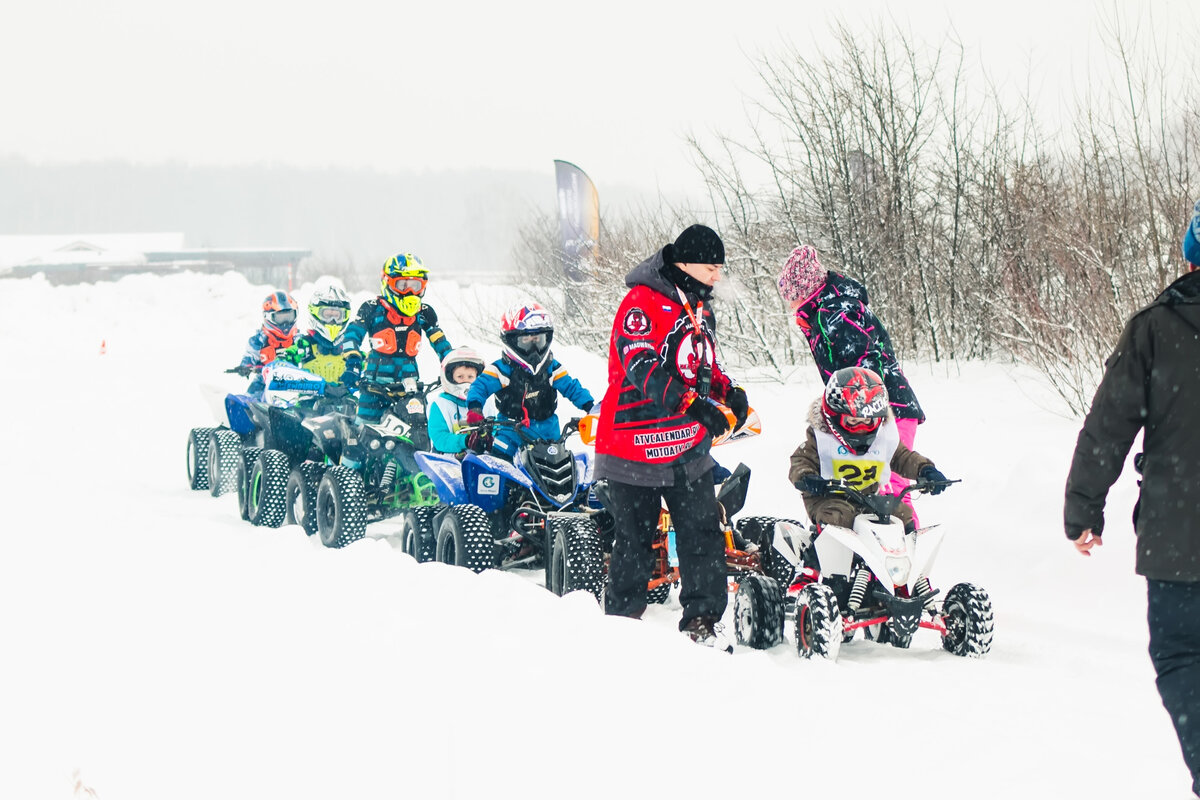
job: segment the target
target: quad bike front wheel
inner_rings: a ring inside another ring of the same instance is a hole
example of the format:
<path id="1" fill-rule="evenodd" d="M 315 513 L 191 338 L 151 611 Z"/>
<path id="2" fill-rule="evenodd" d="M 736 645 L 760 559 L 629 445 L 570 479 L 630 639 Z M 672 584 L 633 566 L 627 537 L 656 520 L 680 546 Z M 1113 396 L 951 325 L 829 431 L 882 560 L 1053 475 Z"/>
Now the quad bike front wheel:
<path id="1" fill-rule="evenodd" d="M 585 518 L 572 519 L 557 517 L 552 517 L 546 521 L 550 534 L 550 552 L 546 564 L 546 587 L 559 596 L 572 591 L 586 591 L 599 599 L 603 581 L 603 554 L 599 531 L 592 520 Z"/>
<path id="2" fill-rule="evenodd" d="M 285 501 L 286 523 L 300 525 L 309 537 L 317 532 L 316 498 L 319 485 L 324 469 L 323 465 L 312 462 L 302 462 L 290 472 L 285 489 Z"/>
<path id="3" fill-rule="evenodd" d="M 994 630 L 994 616 L 990 598 L 985 590 L 968 583 L 955 584 L 948 592 L 942 604 L 942 611 L 946 632 L 942 637 L 943 648 L 957 656 L 981 658 L 990 652 Z"/>
<path id="4" fill-rule="evenodd" d="M 483 510 L 472 504 L 456 504 L 449 507 L 443 515 L 437 532 L 435 558 L 438 562 L 467 568 L 477 574 L 495 566 L 495 543 L 489 518 Z"/>
<path id="5" fill-rule="evenodd" d="M 783 642 L 784 605 L 783 594 L 776 580 L 766 575 L 746 574 L 740 578 L 734 601 L 734 618 L 737 643 L 756 649 L 766 649 Z"/>
<path id="6" fill-rule="evenodd" d="M 250 522 L 255 525 L 277 528 L 282 524 L 286 515 L 285 494 L 289 471 L 289 463 L 286 455 L 282 451 L 268 449 L 260 452 L 251 466 L 249 477 L 249 485 L 247 495 L 247 515 Z"/>
<path id="7" fill-rule="evenodd" d="M 255 446 L 244 446 L 234 471 L 233 484 L 236 491 L 240 518 L 246 521 L 250 521 L 249 495 L 251 490 L 250 485 L 250 475 L 262 449 Z"/>
<path id="8" fill-rule="evenodd" d="M 193 428 L 189 433 L 187 443 L 187 473 L 189 488 L 193 490 L 209 490 L 209 483 L 208 459 L 209 455 L 209 438 L 215 429 L 211 428 Z"/>
<path id="9" fill-rule="evenodd" d="M 317 493 L 317 532 L 323 545 L 330 548 L 341 548 L 365 536 L 367 506 L 364 485 L 360 475 L 348 467 L 338 465 L 329 467 L 322 476 Z"/>
<path id="10" fill-rule="evenodd" d="M 401 516 L 401 539 L 403 552 L 411 556 L 420 564 L 434 560 L 436 547 L 436 535 L 433 529 L 434 518 L 444 506 L 421 506 L 405 510 Z"/>
<path id="11" fill-rule="evenodd" d="M 835 594 L 829 587 L 819 583 L 813 583 L 804 587 L 797 596 L 794 613 L 796 647 L 799 655 L 803 658 L 818 656 L 833 660 L 837 658 L 843 638 L 843 624 Z"/>

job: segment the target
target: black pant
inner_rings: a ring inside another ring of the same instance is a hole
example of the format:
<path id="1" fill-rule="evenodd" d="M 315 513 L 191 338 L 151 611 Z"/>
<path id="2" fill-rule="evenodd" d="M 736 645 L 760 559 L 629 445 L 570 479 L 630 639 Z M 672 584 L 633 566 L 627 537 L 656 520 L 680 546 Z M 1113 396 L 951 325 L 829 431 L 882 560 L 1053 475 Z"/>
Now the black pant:
<path id="1" fill-rule="evenodd" d="M 1150 654 L 1157 676 L 1156 684 L 1164 705 L 1172 719 L 1182 748 L 1184 760 L 1193 777 L 1192 790 L 1200 796 L 1200 583 L 1148 580 L 1148 618 L 1150 637 Z"/>
<path id="2" fill-rule="evenodd" d="M 653 569 L 653 541 L 656 534 L 661 505 L 660 498 L 665 500 L 673 522 L 681 579 L 680 599 L 683 609 L 680 628 L 695 617 L 721 618 L 727 603 L 727 586 L 723 536 L 720 529 L 719 514 L 710 469 L 691 483 L 680 478 L 679 485 L 668 487 L 644 487 L 609 481 L 608 495 L 615 522 L 615 539 L 606 592 L 606 614 L 637 617 L 646 607 L 647 585 Z"/>

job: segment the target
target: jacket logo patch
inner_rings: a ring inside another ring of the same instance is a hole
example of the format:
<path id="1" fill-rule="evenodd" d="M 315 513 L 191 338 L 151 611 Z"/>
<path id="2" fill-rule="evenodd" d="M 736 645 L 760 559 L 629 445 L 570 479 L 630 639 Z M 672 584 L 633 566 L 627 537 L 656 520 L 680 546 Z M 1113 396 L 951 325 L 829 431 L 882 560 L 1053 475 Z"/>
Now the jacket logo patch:
<path id="1" fill-rule="evenodd" d="M 629 310 L 624 317 L 622 325 L 625 333 L 632 336 L 643 336 L 647 335 L 651 332 L 652 326 L 649 316 L 641 308 L 635 307 Z"/>

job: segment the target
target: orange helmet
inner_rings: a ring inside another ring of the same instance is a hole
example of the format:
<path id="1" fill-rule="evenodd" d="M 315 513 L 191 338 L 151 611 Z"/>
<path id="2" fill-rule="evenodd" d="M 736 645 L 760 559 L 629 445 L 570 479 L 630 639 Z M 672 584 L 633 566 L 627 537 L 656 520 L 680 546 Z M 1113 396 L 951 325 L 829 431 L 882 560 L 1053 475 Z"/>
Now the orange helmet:
<path id="1" fill-rule="evenodd" d="M 298 307 L 294 299 L 286 292 L 278 291 L 272 293 L 265 298 L 262 305 L 263 315 L 263 328 L 265 333 L 284 337 L 288 337 L 294 332 L 298 314 Z"/>

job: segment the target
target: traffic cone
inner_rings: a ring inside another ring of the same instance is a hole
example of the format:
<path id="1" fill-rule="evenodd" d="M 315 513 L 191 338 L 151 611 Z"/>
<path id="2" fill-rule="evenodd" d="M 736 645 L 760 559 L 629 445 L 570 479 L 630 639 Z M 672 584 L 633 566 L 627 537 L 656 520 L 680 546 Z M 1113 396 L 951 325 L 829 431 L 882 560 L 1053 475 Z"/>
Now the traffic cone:
<path id="1" fill-rule="evenodd" d="M 102 339 L 99 352 L 100 355 L 106 355 L 106 340 Z"/>

